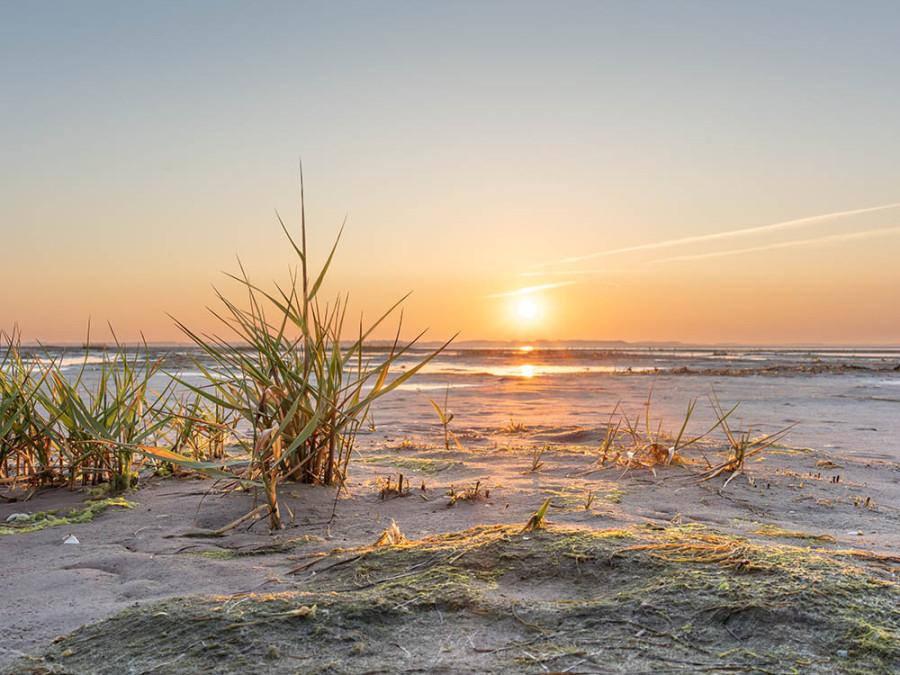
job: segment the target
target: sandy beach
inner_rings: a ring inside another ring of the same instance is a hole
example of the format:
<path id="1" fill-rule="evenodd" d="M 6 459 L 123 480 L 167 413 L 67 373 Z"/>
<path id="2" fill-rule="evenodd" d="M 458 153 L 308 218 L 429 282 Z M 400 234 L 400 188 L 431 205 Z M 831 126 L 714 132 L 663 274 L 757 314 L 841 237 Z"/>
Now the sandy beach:
<path id="1" fill-rule="evenodd" d="M 288 484 L 280 491 L 286 530 L 269 533 L 265 520 L 245 523 L 219 536 L 208 536 L 252 510 L 259 499 L 198 476 L 144 477 L 139 490 L 123 495 L 134 507 L 110 506 L 91 521 L 0 537 L 0 564 L 3 568 L 0 659 L 8 672 L 195 672 L 208 667 L 261 672 L 483 671 L 503 667 L 529 672 L 638 672 L 645 669 L 768 672 L 889 672 L 900 665 L 896 604 L 900 548 L 899 463 L 795 447 L 787 441 L 748 458 L 743 473 L 700 481 L 702 473 L 725 458 L 724 442 L 711 438 L 683 451 L 683 462 L 640 469 L 600 459 L 607 426 L 552 426 L 548 424 L 466 425 L 462 418 L 453 427 L 459 442 L 445 451 L 439 424 L 409 423 L 399 434 L 389 423 L 361 433 L 346 489 L 335 499 L 334 488 Z M 827 607 L 815 609 L 810 593 L 828 594 L 829 573 L 809 560 L 833 563 L 835 575 L 865 579 L 883 613 L 856 617 L 879 635 L 866 637 Z M 671 603 L 662 585 L 644 598 L 624 592 L 643 579 L 676 579 L 686 566 L 715 580 L 717 591 L 708 596 L 684 586 L 679 597 L 692 598 L 692 620 Z M 81 491 L 41 490 L 25 503 L 22 492 L 4 491 L 0 517 L 82 505 L 89 495 Z M 600 598 L 613 598 L 619 623 L 596 624 L 594 632 L 606 640 L 588 644 L 549 607 L 578 607 L 584 630 Z M 424 583 L 414 575 L 443 551 L 478 551 L 476 566 Z M 798 585 L 782 598 L 766 597 L 764 578 L 784 574 Z M 370 548 L 394 522 L 408 543 Z M 544 527 L 528 534 L 522 527 L 549 497 Z M 577 549 L 586 536 L 603 544 L 604 556 Z M 292 641 L 298 622 L 325 632 Z M 736 589 L 747 582 L 763 596 L 743 598 Z M 733 605 L 747 611 L 739 617 L 715 609 Z M 782 557 L 797 568 L 760 563 Z M 667 555 L 674 541 L 688 547 L 676 556 Z M 360 593 L 375 593 L 365 598 L 374 614 L 363 613 Z M 193 628 L 174 637 L 173 623 Z M 322 643 L 312 654 L 304 640 Z M 395 492 L 401 473 L 407 490 Z M 79 544 L 63 543 L 72 534 Z"/>
<path id="2" fill-rule="evenodd" d="M 0 219 L 0 671 L 0 675 L 492 673 L 704 673 L 893 675 L 900 672 L 900 137 L 900 3 L 659 1 L 495 2 L 21 2 L 0 0 L 0 60 L 4 61 Z"/>

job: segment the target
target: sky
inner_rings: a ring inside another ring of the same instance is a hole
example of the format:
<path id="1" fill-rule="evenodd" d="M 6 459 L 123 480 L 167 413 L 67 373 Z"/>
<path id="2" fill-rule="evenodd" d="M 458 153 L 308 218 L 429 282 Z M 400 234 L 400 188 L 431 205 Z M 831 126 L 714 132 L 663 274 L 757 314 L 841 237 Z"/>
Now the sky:
<path id="1" fill-rule="evenodd" d="M 225 275 L 242 265 L 259 284 L 287 280 L 294 260 L 275 213 L 295 232 L 299 226 L 299 162 L 302 157 L 311 263 L 321 265 L 346 216 L 346 229 L 324 289 L 326 298 L 349 292 L 351 313 L 370 321 L 406 293 L 403 335 L 474 340 L 570 339 L 759 344 L 900 344 L 900 86 L 900 5 L 894 2 L 611 2 L 127 2 L 0 2 L 0 331 L 19 327 L 25 341 L 82 342 L 90 319 L 93 337 L 103 338 L 110 323 L 121 339 L 184 340 L 172 317 L 199 331 L 228 335 L 206 308 L 217 308 L 214 287 L 230 297 L 241 292 Z"/>

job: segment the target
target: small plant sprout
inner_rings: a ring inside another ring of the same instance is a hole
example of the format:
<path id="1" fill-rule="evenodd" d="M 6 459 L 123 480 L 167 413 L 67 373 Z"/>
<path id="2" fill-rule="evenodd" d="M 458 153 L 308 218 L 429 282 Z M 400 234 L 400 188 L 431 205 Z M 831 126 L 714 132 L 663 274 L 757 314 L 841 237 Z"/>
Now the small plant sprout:
<path id="1" fill-rule="evenodd" d="M 463 446 L 449 428 L 450 423 L 454 418 L 454 414 L 448 409 L 449 393 L 449 383 L 445 391 L 444 404 L 442 407 L 432 399 L 428 398 L 438 415 L 443 428 L 445 451 L 450 451 L 450 439 L 452 438 L 460 450 L 464 450 Z"/>
<path id="2" fill-rule="evenodd" d="M 544 528 L 545 527 L 545 523 L 544 519 L 552 498 L 548 497 L 538 511 L 531 516 L 523 528 L 522 532 L 525 533 Z"/>
<path id="3" fill-rule="evenodd" d="M 645 403 L 645 427 L 648 437 L 650 433 L 650 413 L 652 396 L 656 381 L 655 376 L 649 391 L 647 399 Z"/>
<path id="4" fill-rule="evenodd" d="M 540 446 L 534 446 L 532 453 L 532 464 L 529 473 L 535 473 L 542 469 L 545 465 L 542 459 L 543 456 L 550 446 L 548 445 L 544 445 Z"/>

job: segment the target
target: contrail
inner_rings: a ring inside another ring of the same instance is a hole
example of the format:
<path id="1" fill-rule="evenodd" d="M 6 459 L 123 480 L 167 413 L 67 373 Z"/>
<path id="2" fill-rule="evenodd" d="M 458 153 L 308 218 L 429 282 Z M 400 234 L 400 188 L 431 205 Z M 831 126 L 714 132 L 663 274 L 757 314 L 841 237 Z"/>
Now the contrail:
<path id="1" fill-rule="evenodd" d="M 593 275 L 627 274 L 644 273 L 646 270 L 635 268 L 621 268 L 617 269 L 592 269 L 576 270 L 554 271 L 541 271 L 522 272 L 518 275 L 524 277 L 549 276 L 556 275 L 554 276 Z"/>
<path id="2" fill-rule="evenodd" d="M 689 261 L 724 256 L 770 250 L 811 244 L 862 239 L 900 232 L 900 226 L 885 228 L 855 233 L 838 234 L 801 240 L 797 240 L 741 249 L 689 255 L 667 257 L 651 261 L 652 264 L 681 261 Z"/>
<path id="3" fill-rule="evenodd" d="M 488 295 L 483 297 L 490 298 L 494 298 L 509 297 L 528 294 L 528 293 L 560 287 L 572 285 L 578 282 L 573 281 L 565 281 L 563 282 L 559 282 L 522 288 L 515 291 Z"/>
<path id="4" fill-rule="evenodd" d="M 684 244 L 716 240 L 739 236 L 807 226 L 823 221 L 900 207 L 900 202 L 885 205 L 819 215 L 761 226 L 747 228 L 725 232 L 701 235 L 609 250 L 583 256 L 572 257 L 552 262 L 534 265 L 534 267 L 544 267 L 565 264 L 630 252 L 666 248 Z"/>

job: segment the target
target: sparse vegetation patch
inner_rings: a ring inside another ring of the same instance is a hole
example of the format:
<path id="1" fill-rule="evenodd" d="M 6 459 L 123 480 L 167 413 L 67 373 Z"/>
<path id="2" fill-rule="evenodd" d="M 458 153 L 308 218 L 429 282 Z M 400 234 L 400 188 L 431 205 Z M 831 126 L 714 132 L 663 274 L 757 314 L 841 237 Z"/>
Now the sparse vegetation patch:
<path id="1" fill-rule="evenodd" d="M 760 545 L 695 525 L 617 530 L 582 530 L 547 525 L 524 533 L 521 526 L 490 526 L 408 542 L 397 532 L 380 544 L 315 559 L 319 570 L 304 569 L 305 589 L 296 593 L 218 598 L 183 598 L 130 609 L 111 619 L 78 630 L 30 658 L 17 660 L 7 673 L 199 672 L 210 667 L 224 673 L 253 671 L 265 664 L 266 672 L 362 672 L 417 669 L 534 672 L 630 672 L 652 670 L 782 673 L 890 673 L 900 668 L 900 637 L 897 626 L 898 586 L 891 572 L 860 558 L 787 547 Z"/>

